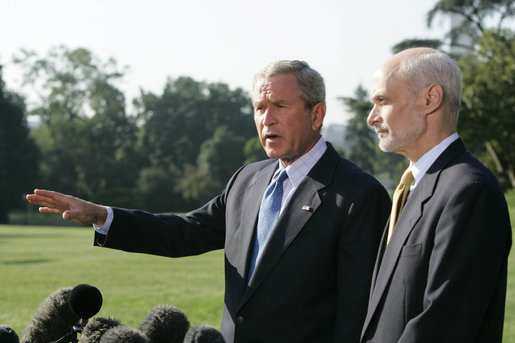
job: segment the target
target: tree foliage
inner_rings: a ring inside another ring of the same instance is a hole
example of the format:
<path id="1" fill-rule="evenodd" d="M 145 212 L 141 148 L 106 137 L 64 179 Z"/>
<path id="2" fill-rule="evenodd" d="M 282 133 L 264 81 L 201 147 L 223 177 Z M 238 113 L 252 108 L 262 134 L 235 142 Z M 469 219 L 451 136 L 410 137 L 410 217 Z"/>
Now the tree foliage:
<path id="1" fill-rule="evenodd" d="M 515 12 L 515 8 L 513 5 L 513 0 L 440 0 L 427 14 L 427 24 L 430 28 L 436 16 L 441 15 L 447 18 L 457 16 L 463 20 L 448 32 L 446 38 L 450 38 L 451 44 L 459 44 L 458 37 L 464 34 L 471 38 L 473 45 L 480 38 L 487 28 L 484 21 L 488 18 L 497 19 L 497 24 L 496 31 L 500 31 L 506 19 L 514 16 Z M 473 46 L 465 46 L 465 48 L 472 48 Z"/>
<path id="2" fill-rule="evenodd" d="M 29 130 L 27 124 L 25 106 L 22 98 L 18 95 L 7 90 L 3 81 L 0 65 L 0 177 L 0 223 L 7 223 L 9 210 L 20 207 L 24 205 L 23 195 L 35 187 L 38 178 L 39 164 L 39 151 L 35 143 L 29 136 Z"/>
<path id="3" fill-rule="evenodd" d="M 479 41 L 479 49 L 466 55 L 458 61 L 462 74 L 464 86 L 462 107 L 460 117 L 460 132 L 470 149 L 474 151 L 498 175 L 501 182 L 505 187 L 515 188 L 515 177 L 514 173 L 515 159 L 515 118 L 514 114 L 515 104 L 515 38 L 513 32 L 505 30 L 498 33 L 489 31 L 485 32 Z"/>
<path id="4" fill-rule="evenodd" d="M 48 187 L 96 201 L 110 198 L 109 194 L 114 193 L 119 198 L 122 189 L 134 185 L 137 175 L 138 160 L 135 148 L 137 128 L 134 119 L 128 116 L 125 109 L 125 99 L 123 93 L 117 88 L 116 83 L 123 75 L 113 59 L 104 64 L 88 50 L 80 48 L 73 50 L 63 47 L 57 47 L 42 57 L 33 52 L 23 51 L 14 61 L 24 68 L 24 80 L 39 97 L 39 102 L 32 112 L 41 116 L 42 125 L 34 131 L 34 135 L 42 151 L 41 172 L 41 187 Z"/>
<path id="5" fill-rule="evenodd" d="M 374 164 L 376 159 L 377 147 L 377 138 L 375 132 L 367 124 L 367 118 L 368 114 L 372 108 L 372 105 L 368 98 L 368 93 L 360 84 L 355 91 L 354 97 L 343 97 L 341 99 L 350 112 L 355 115 L 348 120 L 345 140 L 349 148 L 349 152 L 347 153 L 347 157 L 368 172 L 374 172 Z"/>
<path id="6" fill-rule="evenodd" d="M 138 117 L 143 123 L 141 129 L 141 151 L 147 159 L 148 168 L 158 175 L 163 182 L 166 178 L 167 188 L 173 190 L 171 202 L 176 209 L 188 210 L 191 206 L 198 206 L 221 191 L 232 174 L 245 161 L 243 149 L 246 141 L 256 133 L 253 126 L 250 99 L 242 89 L 231 90 L 225 83 L 208 83 L 196 81 L 189 77 L 180 77 L 174 80 L 169 78 L 161 95 L 145 92 L 137 99 Z"/>
<path id="7" fill-rule="evenodd" d="M 24 81 L 39 98 L 31 112 L 40 116 L 42 124 L 31 133 L 42 150 L 40 187 L 47 187 L 97 202 L 118 206 L 143 208 L 152 211 L 183 211 L 199 205 L 221 191 L 233 172 L 245 162 L 244 144 L 255 135 L 250 99 L 242 89 L 231 90 L 226 84 L 199 82 L 187 77 L 169 78 L 162 93 L 158 95 L 143 91 L 133 102 L 136 113 L 132 116 L 127 113 L 124 93 L 118 88 L 124 74 L 113 59 L 103 62 L 87 49 L 80 48 L 72 50 L 61 46 L 42 56 L 23 49 L 14 60 L 24 70 Z"/>
<path id="8" fill-rule="evenodd" d="M 266 159 L 268 158 L 264 149 L 263 148 L 259 138 L 257 135 L 256 135 L 246 141 L 244 148 L 245 163 L 249 164 L 255 162 Z"/>
<path id="9" fill-rule="evenodd" d="M 393 54 L 396 54 L 403 50 L 410 48 L 419 47 L 426 47 L 436 49 L 440 49 L 443 44 L 442 40 L 436 39 L 406 39 L 395 45 L 391 49 Z"/>

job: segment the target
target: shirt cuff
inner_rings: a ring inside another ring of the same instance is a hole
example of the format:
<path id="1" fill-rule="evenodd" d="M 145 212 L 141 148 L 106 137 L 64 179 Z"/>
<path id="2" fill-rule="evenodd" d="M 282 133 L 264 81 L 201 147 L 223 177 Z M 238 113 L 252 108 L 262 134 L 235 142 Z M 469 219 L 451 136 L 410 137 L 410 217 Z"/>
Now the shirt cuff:
<path id="1" fill-rule="evenodd" d="M 107 235 L 109 231 L 111 225 L 114 218 L 114 214 L 112 208 L 107 206 L 103 206 L 107 211 L 107 216 L 106 220 L 102 226 L 99 226 L 95 224 L 93 224 L 93 226 L 96 232 L 103 235 Z"/>

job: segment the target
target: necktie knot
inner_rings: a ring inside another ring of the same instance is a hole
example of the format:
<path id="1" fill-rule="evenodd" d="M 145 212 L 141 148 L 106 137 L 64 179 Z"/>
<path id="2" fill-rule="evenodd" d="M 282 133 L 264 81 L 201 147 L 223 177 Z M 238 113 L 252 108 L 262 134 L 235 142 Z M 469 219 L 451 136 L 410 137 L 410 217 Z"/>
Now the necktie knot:
<path id="1" fill-rule="evenodd" d="M 412 168 L 408 168 L 403 174 L 400 181 L 399 185 L 411 186 L 412 182 L 413 184 L 414 178 L 411 169 Z"/>
<path id="2" fill-rule="evenodd" d="M 414 178 L 410 166 L 403 174 L 401 178 L 400 182 L 395 191 L 393 196 L 392 203 L 392 209 L 390 217 L 387 240 L 387 245 L 393 233 L 394 228 L 397 221 L 403 208 L 409 193 L 410 187 L 414 180 Z"/>

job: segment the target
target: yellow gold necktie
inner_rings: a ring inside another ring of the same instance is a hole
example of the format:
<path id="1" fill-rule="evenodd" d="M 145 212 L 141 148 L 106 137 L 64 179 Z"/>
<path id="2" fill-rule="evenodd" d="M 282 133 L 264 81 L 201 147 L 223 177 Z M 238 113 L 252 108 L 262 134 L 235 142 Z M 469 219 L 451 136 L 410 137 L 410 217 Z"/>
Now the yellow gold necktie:
<path id="1" fill-rule="evenodd" d="M 410 186 L 414 180 L 410 167 L 404 173 L 401 178 L 400 182 L 395 191 L 393 197 L 392 204 L 392 208 L 389 225 L 387 240 L 387 244 L 388 244 L 392 235 L 396 222 L 398 219 L 402 210 L 410 189 Z"/>

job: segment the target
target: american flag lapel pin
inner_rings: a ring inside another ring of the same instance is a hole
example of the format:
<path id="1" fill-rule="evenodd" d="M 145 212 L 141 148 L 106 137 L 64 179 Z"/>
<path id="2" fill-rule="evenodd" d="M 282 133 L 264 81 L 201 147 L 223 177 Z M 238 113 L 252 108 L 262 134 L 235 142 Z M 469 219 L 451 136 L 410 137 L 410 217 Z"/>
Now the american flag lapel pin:
<path id="1" fill-rule="evenodd" d="M 311 212 L 311 207 L 308 205 L 304 205 L 302 208 L 302 210 L 309 212 Z"/>

